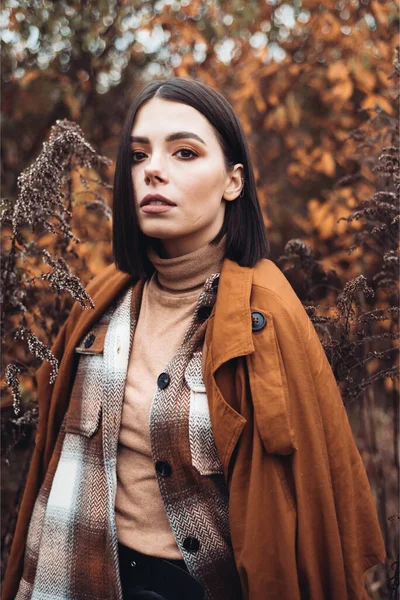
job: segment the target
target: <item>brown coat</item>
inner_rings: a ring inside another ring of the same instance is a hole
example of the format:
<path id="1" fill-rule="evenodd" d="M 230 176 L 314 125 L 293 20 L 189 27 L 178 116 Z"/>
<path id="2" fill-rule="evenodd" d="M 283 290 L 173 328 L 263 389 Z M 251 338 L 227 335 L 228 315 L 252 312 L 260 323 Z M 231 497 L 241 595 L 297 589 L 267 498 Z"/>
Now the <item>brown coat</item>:
<path id="1" fill-rule="evenodd" d="M 208 321 L 204 346 L 204 378 L 215 440 L 229 488 L 231 537 L 244 600 L 282 599 L 341 600 L 367 598 L 364 588 L 364 571 L 385 559 L 385 549 L 367 476 L 354 440 L 336 381 L 314 328 L 298 298 L 280 270 L 268 259 L 260 260 L 254 268 L 245 268 L 225 258 L 222 269 L 216 302 Z M 49 369 L 46 362 L 38 371 L 39 422 L 34 452 L 20 511 L 3 588 L 3 600 L 13 600 L 21 577 L 27 531 L 34 503 L 54 449 L 61 422 L 67 408 L 76 365 L 74 348 L 112 301 L 132 280 L 111 266 L 90 283 L 88 289 L 96 305 L 95 310 L 84 312 L 75 304 L 52 349 L 62 361 L 55 386 L 49 384 Z M 265 326 L 257 331 L 252 330 L 252 314 L 255 310 L 266 317 Z"/>

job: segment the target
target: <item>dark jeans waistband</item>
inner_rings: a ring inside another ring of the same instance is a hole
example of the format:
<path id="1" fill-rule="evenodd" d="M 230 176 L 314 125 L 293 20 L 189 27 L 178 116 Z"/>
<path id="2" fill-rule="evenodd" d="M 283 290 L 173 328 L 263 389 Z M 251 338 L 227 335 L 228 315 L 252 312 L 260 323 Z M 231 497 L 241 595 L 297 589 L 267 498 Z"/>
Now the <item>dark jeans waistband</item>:
<path id="1" fill-rule="evenodd" d="M 199 581 L 189 574 L 184 560 L 172 560 L 146 555 L 123 545 L 119 543 L 119 558 L 121 582 L 124 600 L 133 600 L 141 598 L 146 598 L 145 591 L 156 593 L 160 596 L 148 595 L 148 598 L 159 598 L 159 600 L 200 600 L 204 600 L 204 590 Z"/>
<path id="2" fill-rule="evenodd" d="M 137 564 L 146 562 L 151 562 L 153 563 L 162 560 L 166 560 L 166 561 L 187 571 L 186 565 L 183 559 L 179 560 L 175 559 L 166 559 L 145 554 L 133 549 L 126 546 L 118 542 L 119 550 L 119 555 L 120 561 L 129 562 L 135 559 Z"/>

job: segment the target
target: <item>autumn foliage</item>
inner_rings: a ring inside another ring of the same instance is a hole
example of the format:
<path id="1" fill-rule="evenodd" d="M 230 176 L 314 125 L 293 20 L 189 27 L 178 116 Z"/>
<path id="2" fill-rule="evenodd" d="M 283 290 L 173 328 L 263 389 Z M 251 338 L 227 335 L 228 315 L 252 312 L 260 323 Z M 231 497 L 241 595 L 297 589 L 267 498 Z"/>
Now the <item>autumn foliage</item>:
<path id="1" fill-rule="evenodd" d="M 315 325 L 339 384 L 375 496 L 388 554 L 387 563 L 369 574 L 369 594 L 374 598 L 393 598 L 398 580 L 398 419 L 398 379 L 399 155 L 397 22 L 398 8 L 395 1 L 361 0 L 311 0 L 227 2 L 188 0 L 161 2 L 68 2 L 25 3 L 21 8 L 8 1 L 3 11 L 3 221 L 2 268 L 3 298 L 2 321 L 3 367 L 2 371 L 3 455 L 10 465 L 26 465 L 37 415 L 33 373 L 42 360 L 52 360 L 48 349 L 75 299 L 90 308 L 83 286 L 112 260 L 110 213 L 114 160 L 124 117 L 133 98 L 148 80 L 175 76 L 198 78 L 221 92 L 232 102 L 247 135 L 256 175 L 259 196 L 274 259 L 291 282 Z M 6 515 L 3 519 L 3 540 L 7 549 L 15 517 L 13 499 L 19 500 L 25 466 L 7 488 Z M 12 409 L 13 398 L 22 408 L 17 417 Z"/>

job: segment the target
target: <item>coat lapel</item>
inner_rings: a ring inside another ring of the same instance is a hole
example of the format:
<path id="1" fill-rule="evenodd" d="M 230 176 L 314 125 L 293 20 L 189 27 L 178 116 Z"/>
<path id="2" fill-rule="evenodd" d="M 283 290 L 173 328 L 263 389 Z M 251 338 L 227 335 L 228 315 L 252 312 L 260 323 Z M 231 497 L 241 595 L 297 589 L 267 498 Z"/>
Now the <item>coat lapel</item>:
<path id="1" fill-rule="evenodd" d="M 253 268 L 242 267 L 229 259 L 225 258 L 222 266 L 216 302 L 207 328 L 203 350 L 206 355 L 203 359 L 203 369 L 211 420 L 216 444 L 223 466 L 225 478 L 227 481 L 230 460 L 235 447 L 246 423 L 246 419 L 235 410 L 224 395 L 217 381 L 228 380 L 230 376 L 228 364 L 231 359 L 252 353 L 254 349 L 252 334 L 250 300 L 253 275 Z"/>
<path id="2" fill-rule="evenodd" d="M 211 358 L 213 373 L 224 363 L 235 357 L 246 355 L 254 351 L 252 335 L 250 301 L 253 273 L 254 268 L 242 267 L 235 262 L 225 258 L 222 266 L 214 312 L 212 335 L 208 335 L 207 344 L 209 348 Z"/>

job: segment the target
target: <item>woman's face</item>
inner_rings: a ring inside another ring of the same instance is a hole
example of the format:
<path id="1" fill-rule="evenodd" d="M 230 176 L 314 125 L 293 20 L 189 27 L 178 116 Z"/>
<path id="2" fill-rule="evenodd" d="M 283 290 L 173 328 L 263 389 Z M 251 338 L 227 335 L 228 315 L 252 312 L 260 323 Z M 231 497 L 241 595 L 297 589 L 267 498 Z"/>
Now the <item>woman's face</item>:
<path id="1" fill-rule="evenodd" d="M 212 240 L 222 227 L 225 210 L 225 201 L 235 201 L 242 188 L 243 165 L 237 163 L 229 174 L 225 168 L 223 154 L 212 127 L 204 116 L 194 108 L 185 104 L 153 98 L 138 110 L 131 134 L 132 165 L 131 169 L 136 209 L 140 228 L 145 235 L 160 240 L 163 256 L 169 258 L 192 252 Z M 173 202 L 175 206 L 139 206 L 147 194 L 159 194 Z M 173 140 L 174 133 L 180 136 Z"/>

